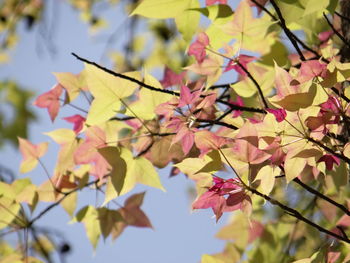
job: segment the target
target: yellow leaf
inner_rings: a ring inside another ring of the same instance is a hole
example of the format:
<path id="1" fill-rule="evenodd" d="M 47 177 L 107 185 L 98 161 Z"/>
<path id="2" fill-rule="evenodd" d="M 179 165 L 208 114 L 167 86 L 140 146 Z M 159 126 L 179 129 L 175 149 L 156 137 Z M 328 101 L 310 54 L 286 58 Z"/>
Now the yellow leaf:
<path id="1" fill-rule="evenodd" d="M 76 75 L 68 72 L 66 73 L 53 73 L 55 76 L 59 84 L 60 84 L 65 88 L 67 92 L 69 97 L 69 101 L 73 101 L 79 94 L 82 89 L 85 88 L 86 82 L 85 84 L 85 79 L 83 78 L 83 74 Z"/>
<path id="2" fill-rule="evenodd" d="M 36 167 L 38 163 L 38 159 L 46 153 L 48 145 L 48 143 L 41 143 L 37 145 L 31 144 L 28 140 L 24 139 L 18 137 L 19 143 L 19 148 L 21 153 L 23 157 L 23 159 L 20 165 L 20 172 L 22 173 L 26 173 L 32 170 Z"/>
<path id="3" fill-rule="evenodd" d="M 143 0 L 135 9 L 131 14 L 132 15 L 139 15 L 151 18 L 158 18 L 162 19 L 169 18 L 173 18 L 181 14 L 188 7 L 191 2 L 191 0 L 166 0 L 168 1 L 160 0 Z"/>
<path id="4" fill-rule="evenodd" d="M 274 167 L 269 165 L 266 165 L 260 169 L 254 181 L 260 180 L 260 184 L 258 188 L 261 192 L 262 193 L 266 195 L 269 195 L 273 188 L 275 183 L 275 177 L 279 175 L 280 174 L 280 170 L 278 167 Z"/>
<path id="5" fill-rule="evenodd" d="M 122 148 L 121 156 L 125 161 L 127 166 L 126 175 L 123 188 L 122 189 L 120 195 L 125 194 L 130 191 L 135 187 L 136 183 L 140 183 L 149 186 L 157 188 L 165 191 L 160 181 L 159 176 L 151 162 L 146 159 L 142 157 L 138 157 L 134 158 L 131 152 L 127 148 Z"/>
<path id="6" fill-rule="evenodd" d="M 202 256 L 201 263 L 224 263 L 224 261 L 222 261 L 222 260 L 210 255 L 205 254 Z"/>
<path id="7" fill-rule="evenodd" d="M 133 116 L 145 120 L 151 120 L 156 116 L 154 112 L 155 108 L 159 105 L 171 99 L 172 95 L 168 94 L 164 94 L 159 92 L 151 91 L 143 87 L 139 93 L 139 100 L 129 105 L 126 112 L 126 115 Z M 150 85 L 159 89 L 163 89 L 159 81 L 149 74 L 145 74 L 145 83 Z"/>
<path id="8" fill-rule="evenodd" d="M 61 205 L 71 218 L 72 217 L 73 217 L 74 212 L 77 206 L 77 198 L 78 196 L 76 191 L 65 198 L 61 203 Z"/>
<path id="9" fill-rule="evenodd" d="M 84 67 L 86 67 L 86 74 L 88 86 L 90 91 L 94 97 L 94 99 L 91 105 L 87 118 L 86 123 L 90 125 L 98 124 L 103 122 L 107 120 L 115 115 L 117 111 L 119 111 L 122 104 L 121 99 L 129 96 L 133 94 L 135 90 L 138 86 L 138 84 L 125 79 L 118 78 L 94 66 L 88 64 Z M 131 72 L 127 73 L 123 73 L 127 76 L 140 80 L 140 74 L 137 72 Z"/>
<path id="10" fill-rule="evenodd" d="M 295 178 L 299 176 L 307 163 L 307 159 L 299 157 L 295 157 L 291 158 L 291 157 L 287 155 L 285 162 L 285 166 L 284 166 L 287 183 L 288 183 L 294 179 Z"/>
<path id="11" fill-rule="evenodd" d="M 75 165 L 74 160 L 74 153 L 77 148 L 79 144 L 79 142 L 74 131 L 73 131 L 69 129 L 59 129 L 54 131 L 45 133 L 44 134 L 52 138 L 56 143 L 60 144 L 60 151 L 59 151 L 57 163 L 55 168 L 55 172 L 59 174 L 63 174 L 64 173 L 68 170 L 72 170 L 73 169 Z"/>

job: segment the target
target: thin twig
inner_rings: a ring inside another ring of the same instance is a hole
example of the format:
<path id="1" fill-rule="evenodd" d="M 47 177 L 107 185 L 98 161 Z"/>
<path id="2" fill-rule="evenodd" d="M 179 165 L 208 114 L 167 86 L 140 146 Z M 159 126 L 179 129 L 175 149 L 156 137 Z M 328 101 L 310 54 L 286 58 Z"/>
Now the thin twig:
<path id="1" fill-rule="evenodd" d="M 297 178 L 296 177 L 293 181 L 298 184 L 302 187 L 309 192 L 322 199 L 337 207 L 343 211 L 343 212 L 349 216 L 350 216 L 350 212 L 344 205 L 340 204 L 335 201 L 324 195 L 320 192 L 305 184 Z"/>
<path id="2" fill-rule="evenodd" d="M 343 35 L 338 32 L 338 30 L 336 30 L 330 21 L 325 13 L 323 13 L 323 15 L 326 20 L 328 24 L 336 35 L 343 41 L 343 43 L 349 47 L 350 47 L 350 43 L 345 39 Z"/>
<path id="3" fill-rule="evenodd" d="M 86 63 L 94 66 L 116 77 L 117 77 L 128 80 L 150 90 L 162 93 L 173 95 L 179 97 L 180 93 L 178 92 L 169 90 L 161 89 L 154 87 L 136 79 L 120 73 L 115 72 L 104 67 L 94 62 L 88 60 L 79 56 L 74 53 L 72 53 L 73 56 L 77 58 L 77 59 Z M 247 107 L 239 106 L 235 105 L 223 100 L 216 100 L 216 102 L 223 104 L 227 106 L 236 110 L 246 111 L 248 112 L 265 113 L 267 112 L 263 109 Z M 204 97 L 207 95 L 202 95 L 199 97 Z"/>
<path id="4" fill-rule="evenodd" d="M 285 19 L 284 18 L 278 6 L 274 0 L 270 0 L 270 2 L 274 8 L 276 12 L 280 22 L 280 24 L 283 30 L 289 39 L 296 50 L 299 56 L 302 61 L 306 61 L 306 60 L 295 39 L 293 35 L 286 25 Z"/>
<path id="5" fill-rule="evenodd" d="M 230 162 L 220 149 L 218 149 L 225 159 L 227 163 L 236 175 L 244 188 L 252 193 L 261 197 L 265 200 L 271 203 L 271 204 L 279 207 L 287 213 L 292 216 L 315 228 L 319 231 L 329 235 L 335 238 L 343 241 L 350 244 L 350 240 L 346 237 L 341 236 L 326 229 L 312 221 L 306 218 L 302 215 L 296 210 L 283 204 L 277 200 L 260 192 L 254 188 L 251 187 L 246 184 L 235 170 L 231 163 Z"/>

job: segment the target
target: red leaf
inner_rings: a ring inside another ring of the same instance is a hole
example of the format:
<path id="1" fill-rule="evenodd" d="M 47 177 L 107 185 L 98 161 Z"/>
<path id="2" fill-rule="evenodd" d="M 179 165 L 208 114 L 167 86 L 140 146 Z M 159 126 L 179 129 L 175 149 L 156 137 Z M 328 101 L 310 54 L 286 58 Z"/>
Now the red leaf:
<path id="1" fill-rule="evenodd" d="M 202 63 L 203 62 L 206 55 L 205 47 L 209 45 L 209 39 L 207 35 L 203 32 L 202 32 L 198 34 L 196 41 L 191 44 L 188 51 L 188 55 L 194 55 L 198 63 Z"/>
<path id="2" fill-rule="evenodd" d="M 332 170 L 333 169 L 333 165 L 334 163 L 338 165 L 340 164 L 340 160 L 339 158 L 335 156 L 330 154 L 327 154 L 323 156 L 317 161 L 318 163 L 324 161 L 326 165 L 326 169 L 328 170 Z"/>
<path id="3" fill-rule="evenodd" d="M 84 123 L 86 119 L 80 115 L 78 114 L 72 116 L 63 118 L 66 121 L 74 124 L 73 129 L 76 134 L 77 134 L 82 130 Z"/>
<path id="4" fill-rule="evenodd" d="M 271 109 L 267 108 L 266 111 L 268 111 L 268 112 L 273 114 L 275 117 L 277 121 L 277 122 L 281 122 L 286 118 L 287 114 L 285 110 L 283 109 Z"/>
<path id="5" fill-rule="evenodd" d="M 35 100 L 33 104 L 38 107 L 43 108 L 47 108 L 47 110 L 49 114 L 52 121 L 52 123 L 55 119 L 58 113 L 60 106 L 59 98 L 62 94 L 63 88 L 60 84 L 57 84 L 49 91 L 41 95 Z"/>

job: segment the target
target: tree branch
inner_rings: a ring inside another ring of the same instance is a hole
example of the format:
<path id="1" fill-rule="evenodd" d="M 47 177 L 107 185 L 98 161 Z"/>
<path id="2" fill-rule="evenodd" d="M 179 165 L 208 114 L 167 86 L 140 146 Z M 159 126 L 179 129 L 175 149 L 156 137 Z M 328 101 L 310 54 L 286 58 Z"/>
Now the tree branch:
<path id="1" fill-rule="evenodd" d="M 343 212 L 349 216 L 350 216 L 350 212 L 344 205 L 340 204 L 335 201 L 324 195 L 320 192 L 305 184 L 297 178 L 296 177 L 293 181 L 298 184 L 303 188 L 309 192 L 322 199 L 328 202 L 342 210 Z"/>
<path id="2" fill-rule="evenodd" d="M 102 66 L 94 62 L 93 62 L 81 57 L 74 53 L 72 53 L 73 56 L 77 58 L 77 59 L 86 63 L 94 66 L 116 77 L 122 78 L 138 84 L 141 86 L 150 90 L 162 93 L 173 95 L 179 97 L 181 93 L 173 91 L 169 90 L 161 89 L 154 87 L 136 79 L 125 75 L 120 73 L 117 73 Z M 216 102 L 223 104 L 235 110 L 239 110 L 243 111 L 261 113 L 266 113 L 265 109 L 254 108 L 239 106 L 235 105 L 223 100 L 216 100 Z M 205 97 L 205 95 L 201 95 L 200 97 Z"/>
<path id="3" fill-rule="evenodd" d="M 336 35 L 343 41 L 343 43 L 349 47 L 350 47 L 350 43 L 344 38 L 344 36 L 337 31 L 332 24 L 325 13 L 323 13 L 323 15 L 328 24 Z"/>
<path id="4" fill-rule="evenodd" d="M 288 28 L 286 25 L 285 20 L 278 6 L 274 0 L 270 0 L 270 2 L 274 8 L 278 16 L 280 23 L 281 26 L 283 30 L 289 39 L 296 50 L 299 56 L 302 61 L 306 61 L 306 60 L 295 39 L 293 34 L 292 33 Z"/>
<path id="5" fill-rule="evenodd" d="M 268 108 L 268 104 L 267 101 L 266 101 L 260 86 L 258 83 L 248 70 L 237 60 L 236 62 L 239 67 L 248 75 L 249 79 L 251 79 L 254 84 L 255 85 L 257 89 L 261 99 L 263 103 L 265 108 Z"/>

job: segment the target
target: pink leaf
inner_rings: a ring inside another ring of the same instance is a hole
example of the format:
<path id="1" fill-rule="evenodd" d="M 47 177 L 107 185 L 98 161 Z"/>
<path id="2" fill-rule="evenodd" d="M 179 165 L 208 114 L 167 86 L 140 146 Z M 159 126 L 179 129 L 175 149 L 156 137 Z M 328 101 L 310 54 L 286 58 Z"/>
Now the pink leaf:
<path id="1" fill-rule="evenodd" d="M 183 126 L 177 133 L 175 137 L 173 138 L 172 143 L 173 144 L 177 142 L 181 141 L 183 151 L 185 155 L 187 155 L 191 149 L 194 143 L 194 132 L 187 127 L 185 126 Z"/>
<path id="2" fill-rule="evenodd" d="M 245 55 L 240 55 L 235 59 L 230 61 L 228 65 L 226 67 L 225 72 L 226 72 L 233 69 L 238 73 L 243 76 L 247 76 L 247 74 L 237 63 L 238 60 L 240 64 L 241 64 L 243 68 L 247 69 L 247 64 L 257 59 L 256 57 Z"/>
<path id="3" fill-rule="evenodd" d="M 217 97 L 216 93 L 212 93 L 207 95 L 205 96 L 207 97 L 203 98 L 203 100 L 196 106 L 196 110 L 197 109 L 207 108 L 213 106 L 215 102 Z"/>
<path id="4" fill-rule="evenodd" d="M 52 123 L 55 119 L 58 113 L 60 106 L 59 98 L 62 94 L 63 88 L 60 84 L 57 84 L 49 91 L 41 95 L 35 100 L 33 104 L 38 107 L 43 108 L 47 108 L 47 110 L 49 114 L 52 121 Z"/>
<path id="5" fill-rule="evenodd" d="M 206 6 L 214 5 L 216 2 L 219 2 L 219 4 L 227 4 L 227 0 L 206 0 Z"/>
<path id="6" fill-rule="evenodd" d="M 171 68 L 166 67 L 164 71 L 163 81 L 162 79 L 160 82 L 165 88 L 175 85 L 179 85 L 183 83 L 183 79 L 186 73 L 186 71 L 183 71 L 179 74 L 177 74 L 170 69 Z"/>
<path id="7" fill-rule="evenodd" d="M 86 132 L 86 138 L 84 142 L 79 145 L 74 154 L 74 160 L 76 164 L 92 164 L 93 166 L 92 170 L 89 172 L 99 178 L 101 178 L 108 173 L 110 169 L 110 165 L 106 160 L 98 151 L 98 149 L 106 146 L 106 137 L 104 131 L 100 128 L 96 126 L 91 126 Z"/>
<path id="8" fill-rule="evenodd" d="M 231 104 L 239 106 L 244 106 L 244 104 L 243 99 L 239 96 L 237 96 L 237 98 L 236 102 L 232 101 L 230 101 Z M 238 110 L 234 110 L 232 116 L 234 118 L 235 118 L 241 115 L 242 113 L 242 111 Z"/>
<path id="9" fill-rule="evenodd" d="M 333 169 L 333 165 L 334 163 L 338 165 L 340 164 L 340 160 L 339 158 L 335 156 L 330 154 L 327 154 L 323 156 L 317 161 L 318 163 L 324 161 L 326 165 L 326 169 L 328 170 L 332 170 Z"/>
<path id="10" fill-rule="evenodd" d="M 318 37 L 321 42 L 325 42 L 329 40 L 332 36 L 334 34 L 333 30 L 327 30 L 329 31 L 325 31 L 318 34 Z"/>
<path id="11" fill-rule="evenodd" d="M 78 114 L 72 116 L 63 118 L 66 121 L 74 124 L 73 129 L 76 134 L 77 134 L 82 130 L 84 123 L 86 119 L 80 115 Z"/>
<path id="12" fill-rule="evenodd" d="M 277 121 L 277 122 L 281 122 L 286 118 L 287 114 L 285 110 L 283 109 L 271 109 L 267 108 L 266 111 L 268 111 L 268 112 L 273 114 L 275 117 Z"/>
<path id="13" fill-rule="evenodd" d="M 201 91 L 199 90 L 191 93 L 190 89 L 187 86 L 183 85 L 182 85 L 180 89 L 180 97 L 178 107 L 181 107 L 192 104 L 198 99 L 201 93 Z"/>
<path id="14" fill-rule="evenodd" d="M 327 67 L 328 66 L 324 63 L 322 63 L 318 60 L 307 60 L 309 61 L 305 61 L 301 62 L 301 67 L 298 76 L 297 80 L 301 83 L 303 83 L 314 78 L 315 77 L 319 76 L 324 77 L 326 73 Z"/>
<path id="15" fill-rule="evenodd" d="M 209 45 L 209 39 L 207 35 L 203 32 L 202 32 L 200 33 L 199 33 L 197 38 L 196 41 L 191 44 L 188 51 L 188 55 L 192 55 L 195 56 L 196 59 L 198 63 L 199 63 L 203 62 L 206 55 L 205 47 Z"/>
<path id="16" fill-rule="evenodd" d="M 29 172 L 35 168 L 38 162 L 38 159 L 44 155 L 46 153 L 48 145 L 47 143 L 41 143 L 37 145 L 32 144 L 32 143 L 25 139 L 18 137 L 19 145 L 19 149 L 22 155 L 23 159 L 20 166 L 20 172 L 23 173 Z"/>
<path id="17" fill-rule="evenodd" d="M 252 243 L 252 242 L 263 234 L 264 230 L 264 226 L 261 222 L 254 220 L 252 220 L 251 223 L 251 228 L 249 230 L 249 238 L 248 243 Z"/>

